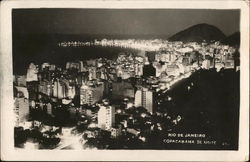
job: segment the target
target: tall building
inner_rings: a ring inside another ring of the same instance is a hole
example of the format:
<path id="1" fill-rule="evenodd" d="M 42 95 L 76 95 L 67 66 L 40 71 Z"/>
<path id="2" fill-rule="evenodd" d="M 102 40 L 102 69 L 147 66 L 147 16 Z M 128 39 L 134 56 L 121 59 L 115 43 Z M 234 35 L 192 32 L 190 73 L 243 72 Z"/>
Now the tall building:
<path id="1" fill-rule="evenodd" d="M 122 128 L 120 124 L 119 127 L 113 128 L 110 129 L 111 133 L 111 138 L 115 138 L 119 137 L 122 133 Z"/>
<path id="2" fill-rule="evenodd" d="M 143 74 L 143 65 L 141 64 L 135 64 L 135 75 L 142 76 Z"/>
<path id="3" fill-rule="evenodd" d="M 156 69 L 152 66 L 154 65 L 150 64 L 148 65 L 144 65 L 143 70 L 143 76 L 145 77 L 156 76 Z"/>
<path id="4" fill-rule="evenodd" d="M 36 100 L 38 96 L 37 97 L 38 87 L 38 82 L 36 81 L 30 81 L 32 82 L 27 82 L 27 88 L 29 95 L 29 100 Z"/>
<path id="5" fill-rule="evenodd" d="M 75 86 L 68 86 L 67 92 L 67 96 L 68 98 L 73 99 L 76 93 L 75 90 Z"/>
<path id="6" fill-rule="evenodd" d="M 88 104 L 86 105 L 91 105 L 101 100 L 103 96 L 104 88 L 104 84 L 93 86 L 89 86 L 85 84 L 83 84 L 80 89 L 80 104 L 83 105 Z"/>
<path id="7" fill-rule="evenodd" d="M 91 80 L 98 78 L 97 77 L 96 75 L 97 71 L 96 67 L 89 67 L 89 72 L 88 70 L 89 74 L 89 77 L 88 75 L 90 81 Z"/>
<path id="8" fill-rule="evenodd" d="M 66 88 L 64 84 L 63 84 L 57 79 L 54 83 L 53 92 L 53 96 L 58 98 L 61 99 L 66 97 Z"/>
<path id="9" fill-rule="evenodd" d="M 47 114 L 52 115 L 52 105 L 53 104 L 49 103 L 47 105 Z"/>
<path id="10" fill-rule="evenodd" d="M 203 61 L 202 64 L 202 68 L 206 69 L 210 69 L 211 63 L 211 61 L 207 59 Z"/>
<path id="11" fill-rule="evenodd" d="M 100 105 L 100 108 L 98 112 L 98 127 L 105 130 L 110 130 L 115 124 L 115 108 L 111 106 L 106 106 L 102 105 L 101 107 Z"/>
<path id="12" fill-rule="evenodd" d="M 26 76 L 24 75 L 16 75 L 14 76 L 15 78 L 14 77 L 15 81 L 14 81 L 18 87 L 19 86 L 25 87 L 26 85 Z"/>
<path id="13" fill-rule="evenodd" d="M 65 79 L 62 79 L 60 80 L 64 86 L 65 90 L 65 97 L 68 97 L 69 99 L 73 99 L 76 94 L 75 83 L 73 80 L 68 80 L 64 78 Z"/>
<path id="14" fill-rule="evenodd" d="M 75 62 L 67 62 L 66 65 L 66 69 L 77 69 L 79 72 L 81 69 L 81 63 L 77 61 Z"/>
<path id="15" fill-rule="evenodd" d="M 83 84 L 80 89 L 80 105 L 85 105 L 83 104 L 91 105 L 93 100 L 93 93 L 91 89 L 87 85 Z"/>
<path id="16" fill-rule="evenodd" d="M 147 88 L 142 87 L 142 88 L 137 90 L 135 94 L 135 106 L 137 107 L 141 106 L 147 109 L 148 112 L 153 113 L 154 111 L 154 92 L 150 90 Z"/>
<path id="17" fill-rule="evenodd" d="M 29 102 L 27 98 L 26 99 L 23 95 L 21 96 L 17 96 L 17 98 L 15 98 L 15 103 L 14 101 L 15 108 L 14 106 L 14 111 L 16 118 L 15 123 L 16 121 L 16 126 L 20 125 L 18 124 L 24 122 L 28 120 L 29 110 Z M 19 92 L 17 93 L 21 93 L 23 92 Z"/>
<path id="18" fill-rule="evenodd" d="M 155 62 L 156 73 L 156 77 L 159 77 L 160 76 L 162 72 L 166 70 L 166 64 L 158 62 L 156 64 Z"/>
<path id="19" fill-rule="evenodd" d="M 47 89 L 46 93 L 48 96 L 52 96 L 53 92 L 53 85 L 51 81 L 50 81 L 48 82 L 47 83 Z"/>
<path id="20" fill-rule="evenodd" d="M 155 58 L 156 52 L 152 51 L 146 51 L 145 55 L 148 57 L 149 62 L 154 62 L 155 60 Z"/>
<path id="21" fill-rule="evenodd" d="M 84 66 L 83 61 L 79 61 L 80 67 L 80 72 L 83 72 L 84 70 Z"/>
<path id="22" fill-rule="evenodd" d="M 50 66 L 50 64 L 46 62 L 47 63 L 43 63 L 41 66 L 42 71 L 43 69 L 51 67 Z"/>
<path id="23" fill-rule="evenodd" d="M 29 82 L 34 81 L 38 81 L 38 74 L 37 76 L 38 70 L 35 64 L 34 63 L 30 63 L 28 70 L 27 68 L 27 72 L 26 81 Z"/>
<path id="24" fill-rule="evenodd" d="M 78 75 L 77 76 L 76 81 L 78 85 L 82 85 L 82 83 L 87 81 L 88 79 L 88 77 L 89 73 L 87 72 L 82 72 Z"/>
<path id="25" fill-rule="evenodd" d="M 35 64 L 34 63 L 30 63 L 29 68 L 27 70 L 26 80 L 26 84 L 29 94 L 29 98 L 30 100 L 34 100 L 37 99 L 38 85 L 38 70 Z"/>

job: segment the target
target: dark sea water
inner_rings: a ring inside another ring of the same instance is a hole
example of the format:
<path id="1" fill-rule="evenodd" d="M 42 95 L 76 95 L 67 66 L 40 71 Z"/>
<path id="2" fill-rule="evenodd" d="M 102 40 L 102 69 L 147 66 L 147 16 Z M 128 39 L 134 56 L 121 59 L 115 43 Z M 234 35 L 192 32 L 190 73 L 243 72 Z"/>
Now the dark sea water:
<path id="1" fill-rule="evenodd" d="M 13 33 L 13 74 L 24 74 L 30 62 L 35 62 L 33 63 L 40 64 L 46 62 L 52 63 L 64 68 L 67 61 L 81 60 L 85 60 L 93 58 L 98 58 L 103 57 L 111 59 L 115 58 L 120 52 L 124 52 L 128 51 L 137 54 L 138 50 L 131 49 L 127 49 L 115 47 L 69 47 L 64 48 L 57 45 L 59 42 L 68 41 L 93 41 L 96 39 L 100 40 L 104 38 L 109 39 L 167 39 L 167 36 L 151 35 L 85 35 L 74 35 L 52 34 L 25 34 Z"/>

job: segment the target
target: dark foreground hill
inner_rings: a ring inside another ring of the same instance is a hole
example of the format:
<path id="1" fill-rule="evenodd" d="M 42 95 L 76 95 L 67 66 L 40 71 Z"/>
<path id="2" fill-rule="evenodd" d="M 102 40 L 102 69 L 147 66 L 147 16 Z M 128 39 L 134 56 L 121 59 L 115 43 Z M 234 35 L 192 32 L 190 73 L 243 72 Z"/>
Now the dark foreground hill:
<path id="1" fill-rule="evenodd" d="M 219 29 L 217 27 L 207 24 L 199 24 L 192 26 L 182 31 L 177 33 L 169 38 L 169 41 L 176 41 L 191 42 L 195 41 L 196 42 L 201 42 L 204 40 L 208 41 L 208 42 L 213 40 L 217 41 L 222 40 L 226 38 L 225 34 Z"/>

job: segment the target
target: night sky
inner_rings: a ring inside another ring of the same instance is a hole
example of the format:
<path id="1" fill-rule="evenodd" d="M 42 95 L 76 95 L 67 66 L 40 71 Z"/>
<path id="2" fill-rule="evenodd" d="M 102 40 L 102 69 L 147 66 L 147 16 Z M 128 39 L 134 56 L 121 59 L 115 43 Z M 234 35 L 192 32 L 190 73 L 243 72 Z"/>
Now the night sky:
<path id="1" fill-rule="evenodd" d="M 125 34 L 135 35 L 139 34 L 148 35 L 165 35 L 170 36 L 188 27 L 201 23 L 205 23 L 216 26 L 223 31 L 225 35 L 229 35 L 239 30 L 240 12 L 239 10 L 215 10 L 193 9 L 46 9 L 17 9 L 13 10 L 13 32 L 22 33 L 43 33 L 48 34 L 52 33 L 69 34 Z"/>

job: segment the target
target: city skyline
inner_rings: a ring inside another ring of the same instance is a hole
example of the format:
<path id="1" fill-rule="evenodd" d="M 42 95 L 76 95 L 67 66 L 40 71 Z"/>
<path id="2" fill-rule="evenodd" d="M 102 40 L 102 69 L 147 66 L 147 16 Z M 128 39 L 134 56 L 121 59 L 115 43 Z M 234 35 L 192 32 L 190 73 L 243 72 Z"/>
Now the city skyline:
<path id="1" fill-rule="evenodd" d="M 100 46 L 113 48 L 118 47 L 124 50 L 128 48 L 138 48 L 145 55 L 138 56 L 130 52 L 119 53 L 117 59 L 98 58 L 92 59 L 69 61 L 62 67 L 46 62 L 39 64 L 30 63 L 26 75 L 14 75 L 15 123 L 15 146 L 19 148 L 48 149 L 174 149 L 214 149 L 237 150 L 238 146 L 237 139 L 238 122 L 237 115 L 239 110 L 238 106 L 239 70 L 239 54 L 236 47 L 221 44 L 217 42 L 211 43 L 199 43 L 195 42 L 185 43 L 178 41 L 173 42 L 158 40 L 110 40 L 104 39 L 93 43 L 87 42 L 81 44 L 94 48 Z M 61 48 L 77 45 L 73 42 L 64 42 Z M 232 129 L 225 129 L 221 126 L 228 122 L 232 124 Z M 226 97 L 237 96 L 228 102 Z M 220 117 L 213 117 L 214 111 L 218 113 Z M 234 120 L 227 121 L 226 118 L 235 118 Z M 220 130 L 221 135 L 216 135 L 217 130 Z M 218 87 L 224 87 L 218 91 Z M 178 133 L 178 137 L 174 136 Z M 222 130 L 228 133 L 221 132 Z"/>
<path id="2" fill-rule="evenodd" d="M 15 123 L 14 130 L 14 143 L 16 148 L 29 149 L 71 149 L 75 150 L 96 149 L 137 149 L 166 150 L 180 149 L 189 150 L 195 149 L 208 150 L 238 150 L 239 110 L 239 79 L 240 69 L 239 10 L 142 9 L 14 9 L 12 22 L 13 32 L 13 90 Z M 121 38 L 112 34 L 122 34 Z M 227 36 L 237 31 L 236 35 Z"/>

